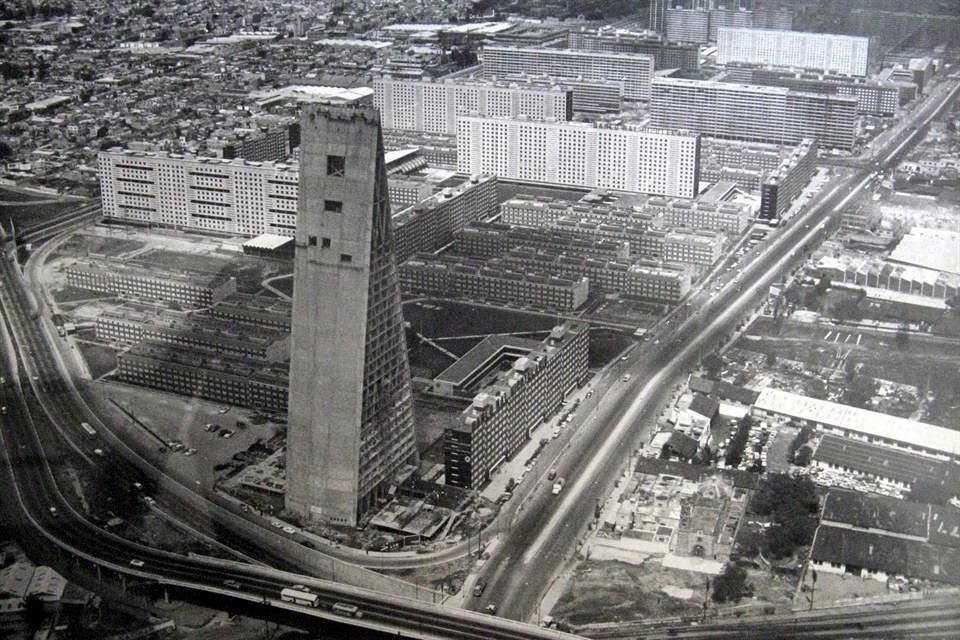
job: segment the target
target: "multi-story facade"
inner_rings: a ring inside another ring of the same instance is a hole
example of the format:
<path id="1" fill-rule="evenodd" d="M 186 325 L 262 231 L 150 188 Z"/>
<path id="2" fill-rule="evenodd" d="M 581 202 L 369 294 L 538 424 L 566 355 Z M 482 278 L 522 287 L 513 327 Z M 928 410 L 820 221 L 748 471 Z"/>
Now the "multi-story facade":
<path id="1" fill-rule="evenodd" d="M 255 236 L 266 233 L 291 236 L 296 223 L 298 174 L 295 166 L 275 163 L 220 159 L 157 153 L 144 153 L 115 148 L 100 154 L 98 159 L 102 206 L 105 217 L 153 225 Z"/>
<path id="2" fill-rule="evenodd" d="M 665 21 L 665 31 L 667 40 L 675 42 L 694 43 L 707 43 L 709 39 L 709 12 L 701 9 L 670 8 L 666 10 Z"/>
<path id="3" fill-rule="evenodd" d="M 380 110 L 382 125 L 387 128 L 453 135 L 457 133 L 457 116 L 473 114 L 495 117 L 523 117 L 533 120 L 570 120 L 573 114 L 573 95 L 571 89 L 558 86 L 550 87 L 539 87 L 535 85 L 499 85 L 495 83 L 453 79 L 441 81 L 398 79 L 383 77 L 374 80 L 374 104 Z"/>
<path id="4" fill-rule="evenodd" d="M 460 424 L 444 432 L 445 483 L 449 485 L 478 490 L 485 486 L 498 465 L 516 453 L 527 441 L 533 428 L 556 411 L 562 404 L 564 397 L 585 381 L 588 374 L 589 329 L 586 324 L 569 322 L 555 328 L 540 347 L 515 361 L 512 367 L 474 397 L 470 407 L 465 410 Z"/>
<path id="5" fill-rule="evenodd" d="M 901 103 L 901 89 L 896 82 L 888 81 L 880 82 L 843 76 L 797 72 L 751 66 L 728 66 L 726 79 L 748 84 L 785 87 L 795 91 L 832 94 L 857 98 L 857 112 L 861 114 L 888 117 L 895 115 L 898 107 Z"/>
<path id="6" fill-rule="evenodd" d="M 725 239 L 724 235 L 705 231 L 694 231 L 674 230 L 666 233 L 663 241 L 662 252 L 659 258 L 667 262 L 694 265 L 704 267 L 712 265 L 722 256 Z"/>
<path id="7" fill-rule="evenodd" d="M 653 302 L 672 304 L 680 300 L 690 289 L 693 271 L 686 265 L 668 264 L 643 260 L 631 263 L 581 258 L 540 251 L 530 247 L 520 247 L 511 251 L 500 261 L 506 266 L 518 269 L 532 269 L 539 272 L 555 274 L 568 278 L 587 277 L 592 288 L 601 288 L 630 297 Z"/>
<path id="8" fill-rule="evenodd" d="M 413 146 L 417 147 L 420 154 L 431 167 L 454 169 L 457 164 L 457 149 L 455 137 L 443 134 L 431 134 L 413 131 L 385 130 L 383 136 L 385 149 L 390 150 L 407 149 Z"/>
<path id="9" fill-rule="evenodd" d="M 816 140 L 805 139 L 794 151 L 790 156 L 784 159 L 780 167 L 766 178 L 761 188 L 761 200 L 759 217 L 766 219 L 778 219 L 788 209 L 811 179 L 816 168 L 817 148 Z"/>
<path id="10" fill-rule="evenodd" d="M 679 131 L 660 131 L 602 127 L 583 123 L 532 122 L 476 117 L 460 117 L 458 128 L 458 170 L 470 173 L 493 173 L 503 178 L 684 197 L 693 197 L 698 191 L 699 135 Z"/>
<path id="11" fill-rule="evenodd" d="M 783 30 L 723 27 L 719 29 L 717 36 L 717 64 L 740 63 L 758 64 L 805 69 L 814 69 L 829 73 L 838 73 L 853 76 L 867 76 L 869 61 L 869 38 L 856 36 L 802 32 Z"/>
<path id="12" fill-rule="evenodd" d="M 749 226 L 752 211 L 749 205 L 730 202 L 712 203 L 686 199 L 668 199 L 653 197 L 648 200 L 645 210 L 659 216 L 659 222 L 666 227 L 682 227 L 705 230 L 713 230 L 736 236 L 743 232 Z"/>
<path id="13" fill-rule="evenodd" d="M 797 144 L 805 138 L 814 138 L 823 147 L 850 149 L 854 140 L 857 106 L 857 98 L 792 91 L 785 88 L 672 78 L 654 79 L 651 103 L 651 121 L 653 126 L 668 129 L 685 129 L 697 131 L 705 135 L 778 144 Z"/>
<path id="14" fill-rule="evenodd" d="M 226 357 L 189 347 L 167 344 L 141 343 L 117 354 L 117 378 L 128 383 L 211 400 L 218 402 L 279 414 L 287 412 L 288 387 L 286 367 L 263 362 L 251 363 L 244 359 Z"/>
<path id="15" fill-rule="evenodd" d="M 211 231 L 250 236 L 271 233 L 288 237 L 294 235 L 299 193 L 299 166 L 232 160 L 224 160 L 112 150 L 100 155 L 101 198 L 105 217 L 160 226 Z M 398 202 L 394 233 L 396 245 L 403 248 L 404 255 L 436 249 L 438 242 L 449 242 L 450 235 L 468 221 L 493 213 L 496 206 L 496 184 L 493 176 L 462 177 L 463 183 L 452 187 L 442 187 L 398 173 L 388 180 L 391 202 Z M 427 211 L 434 224 L 426 237 L 415 221 L 420 215 L 405 208 L 420 203 L 418 211 Z"/>
<path id="16" fill-rule="evenodd" d="M 248 326 L 240 329 L 236 323 L 195 314 L 187 318 L 160 316 L 145 317 L 141 314 L 122 311 L 116 313 L 104 312 L 96 317 L 96 336 L 99 341 L 133 344 L 144 341 L 160 344 L 170 344 L 188 348 L 194 347 L 234 358 L 244 358 L 272 362 L 286 362 L 289 358 L 289 332 L 281 330 L 271 330 L 264 327 L 252 328 Z"/>
<path id="17" fill-rule="evenodd" d="M 220 152 L 222 157 L 226 159 L 240 158 L 251 161 L 271 161 L 282 162 L 288 159 L 300 142 L 300 132 L 299 123 L 291 123 L 285 126 L 259 131 L 247 136 L 241 140 L 231 141 L 223 145 Z"/>
<path id="18" fill-rule="evenodd" d="M 456 235 L 454 247 L 456 253 L 473 257 L 491 258 L 501 256 L 513 248 L 520 246 L 530 246 L 550 251 L 583 257 L 590 257 L 609 260 L 624 259 L 629 258 L 630 250 L 629 244 L 621 240 L 598 238 L 590 238 L 578 233 L 554 226 L 547 233 L 526 227 L 515 227 L 501 223 L 474 223 L 467 226 Z"/>
<path id="19" fill-rule="evenodd" d="M 581 78 L 588 81 L 622 83 L 623 97 L 629 100 L 648 100 L 650 96 L 650 85 L 654 70 L 654 57 L 648 55 L 624 53 L 607 53 L 562 49 L 543 49 L 491 46 L 485 46 L 482 51 L 482 73 L 484 78 L 493 79 L 525 74 L 548 76 L 561 83 L 564 78 Z"/>
<path id="20" fill-rule="evenodd" d="M 387 181 L 379 115 L 370 107 L 342 107 L 313 104 L 303 107 L 299 206 L 295 239 L 294 278 L 296 292 L 292 320 L 285 507 L 306 518 L 353 526 L 416 468 L 418 457 L 414 436 L 411 385 L 398 283 L 393 253 Z"/>
<path id="21" fill-rule="evenodd" d="M 489 217 L 497 212 L 497 180 L 494 175 L 474 176 L 457 186 L 445 188 L 439 192 L 394 215 L 391 222 L 394 227 L 394 255 L 398 264 L 417 252 L 433 250 L 448 244 L 469 223 Z"/>
<path id="22" fill-rule="evenodd" d="M 607 33 L 583 30 L 568 33 L 568 45 L 570 49 L 609 53 L 635 53 L 653 56 L 655 70 L 677 68 L 685 72 L 694 72 L 699 70 L 699 47 L 695 45 L 665 41 L 637 34 Z M 650 4 L 652 10 L 655 2 Z"/>
<path id="23" fill-rule="evenodd" d="M 236 292 L 236 278 L 218 275 L 171 273 L 159 274 L 147 269 L 125 264 L 88 262 L 73 264 L 65 268 L 67 283 L 72 286 L 113 295 L 125 299 L 156 300 L 198 307 L 211 305 Z"/>
<path id="24" fill-rule="evenodd" d="M 410 259 L 399 268 L 399 277 L 403 291 L 409 294 L 429 294 L 519 306 L 527 306 L 550 312 L 570 312 L 582 306 L 586 301 L 589 294 L 589 284 L 586 278 L 573 279 L 526 271 L 515 271 L 498 266 L 495 261 L 474 260 L 466 258 L 440 257 L 429 254 L 421 254 Z"/>

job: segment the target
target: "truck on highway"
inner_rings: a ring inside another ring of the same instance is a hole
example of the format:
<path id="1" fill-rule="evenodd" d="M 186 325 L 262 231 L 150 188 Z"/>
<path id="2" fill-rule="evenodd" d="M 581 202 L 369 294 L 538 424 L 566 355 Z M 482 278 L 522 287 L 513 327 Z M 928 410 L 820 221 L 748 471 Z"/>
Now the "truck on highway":
<path id="1" fill-rule="evenodd" d="M 332 611 L 337 614 L 348 617 L 362 617 L 362 613 L 357 606 L 350 604 L 338 602 L 332 606 Z"/>
<path id="2" fill-rule="evenodd" d="M 560 493 L 565 485 L 565 479 L 561 477 L 556 480 L 553 485 L 552 490 L 552 495 L 556 495 Z"/>

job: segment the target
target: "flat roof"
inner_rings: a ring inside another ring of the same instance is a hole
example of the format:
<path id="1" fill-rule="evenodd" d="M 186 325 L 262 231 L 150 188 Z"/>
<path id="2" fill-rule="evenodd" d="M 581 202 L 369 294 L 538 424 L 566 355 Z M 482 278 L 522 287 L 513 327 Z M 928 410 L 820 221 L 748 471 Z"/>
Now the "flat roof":
<path id="1" fill-rule="evenodd" d="M 243 243 L 243 247 L 250 248 L 272 250 L 276 250 L 294 241 L 292 237 L 266 233 L 255 237 Z"/>
<path id="2" fill-rule="evenodd" d="M 904 237 L 891 254 L 889 259 L 896 262 L 915 265 L 954 274 L 960 274 L 960 233 L 946 230 L 921 228 L 915 227 Z"/>
<path id="3" fill-rule="evenodd" d="M 913 446 L 930 451 L 946 453 L 955 457 L 960 455 L 960 431 L 828 401 L 822 400 L 768 387 L 761 391 L 755 404 L 757 409 L 842 429 Z"/>
<path id="4" fill-rule="evenodd" d="M 475 371 L 482 367 L 492 358 L 496 356 L 502 351 L 509 348 L 524 351 L 528 353 L 540 348 L 542 345 L 542 341 L 510 335 L 492 335 L 487 337 L 435 377 L 435 380 L 447 382 L 456 385 L 460 385 L 467 379 L 473 375 Z"/>

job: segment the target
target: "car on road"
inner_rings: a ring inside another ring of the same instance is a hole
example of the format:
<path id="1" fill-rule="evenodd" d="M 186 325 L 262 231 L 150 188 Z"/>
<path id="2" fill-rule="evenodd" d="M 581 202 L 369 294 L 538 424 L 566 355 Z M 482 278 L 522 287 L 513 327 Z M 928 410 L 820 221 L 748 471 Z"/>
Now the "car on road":
<path id="1" fill-rule="evenodd" d="M 48 510 L 49 510 L 49 513 L 53 516 L 57 516 L 58 512 L 57 508 L 54 506 L 50 506 Z"/>
<path id="2" fill-rule="evenodd" d="M 228 579 L 223 582 L 224 586 L 231 589 L 238 590 L 242 589 L 241 584 L 235 580 Z"/>
<path id="3" fill-rule="evenodd" d="M 630 380 L 631 379 L 631 375 L 629 374 L 624 374 L 622 378 L 623 381 L 626 382 Z"/>
<path id="4" fill-rule="evenodd" d="M 294 527 L 290 526 L 284 526 L 281 530 L 288 534 L 293 534 L 297 533 L 297 531 Z"/>
<path id="5" fill-rule="evenodd" d="M 204 426 L 204 430 L 207 432 L 214 432 L 218 431 L 219 427 L 219 426 L 213 423 L 206 423 Z"/>
<path id="6" fill-rule="evenodd" d="M 276 528 L 281 528 L 284 526 L 282 522 L 277 520 L 270 522 L 270 525 Z"/>
<path id="7" fill-rule="evenodd" d="M 197 450 L 196 449 L 192 447 L 185 450 L 184 453 L 185 456 L 191 456 L 196 454 Z"/>
<path id="8" fill-rule="evenodd" d="M 105 456 L 105 452 L 100 448 L 95 448 L 94 450 L 93 448 L 93 453 L 98 456 L 103 457 Z"/>
<path id="9" fill-rule="evenodd" d="M 6 405 L 2 405 L 4 406 L 0 407 L 0 414 L 5 415 L 8 413 L 8 409 Z"/>
<path id="10" fill-rule="evenodd" d="M 226 439 L 233 437 L 234 433 L 234 432 L 228 429 L 224 429 L 219 432 L 219 437 Z"/>
<path id="11" fill-rule="evenodd" d="M 491 615 L 495 615 L 499 606 L 495 603 L 490 603 L 485 607 L 484 611 L 489 614 Z"/>
<path id="12" fill-rule="evenodd" d="M 138 490 L 142 490 L 143 486 L 139 481 L 135 481 L 134 483 L 133 481 L 133 487 Z"/>
<path id="13" fill-rule="evenodd" d="M 144 566 L 144 562 L 142 560 L 134 558 L 130 560 L 130 565 L 134 567 L 140 568 Z"/>
<path id="14" fill-rule="evenodd" d="M 477 597 L 481 596 L 487 586 L 487 582 L 482 578 L 478 578 L 474 585 L 473 592 L 473 596 Z"/>

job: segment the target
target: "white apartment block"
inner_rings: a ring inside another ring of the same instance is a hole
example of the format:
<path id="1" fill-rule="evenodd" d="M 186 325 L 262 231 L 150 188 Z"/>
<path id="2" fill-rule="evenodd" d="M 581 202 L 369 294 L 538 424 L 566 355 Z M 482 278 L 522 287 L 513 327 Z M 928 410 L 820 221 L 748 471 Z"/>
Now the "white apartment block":
<path id="1" fill-rule="evenodd" d="M 645 130 L 600 127 L 586 123 L 566 122 L 544 122 L 474 117 L 460 117 L 458 127 L 457 142 L 458 171 L 473 173 L 492 173 L 501 178 L 681 197 L 693 197 L 698 193 L 699 135 L 690 132 Z"/>
<path id="2" fill-rule="evenodd" d="M 546 75 L 560 82 L 564 78 L 579 78 L 586 81 L 597 81 L 618 84 L 622 83 L 623 97 L 630 100 L 648 100 L 650 96 L 650 85 L 654 72 L 654 57 L 650 55 L 626 53 L 607 53 L 565 49 L 548 49 L 494 46 L 485 46 L 482 50 L 482 73 L 484 78 L 491 79 L 522 75 Z"/>
<path id="3" fill-rule="evenodd" d="M 385 76 L 374 80 L 374 104 L 380 111 L 382 126 L 389 129 L 412 130 L 429 133 L 456 135 L 457 116 L 472 114 L 495 117 L 526 117 L 532 120 L 570 120 L 572 116 L 572 89 L 561 87 L 503 85 L 485 81 L 447 80 L 441 81 L 398 79 Z"/>
<path id="4" fill-rule="evenodd" d="M 148 224 L 248 235 L 268 233 L 293 236 L 296 224 L 299 171 L 297 166 L 277 163 L 195 157 L 172 154 L 139 152 L 115 148 L 99 154 L 98 163 L 103 213 L 106 217 Z"/>
<path id="5" fill-rule="evenodd" d="M 717 43 L 717 60 L 719 64 L 744 63 L 817 70 L 854 76 L 867 76 L 869 60 L 869 37 L 751 28 L 719 28 Z"/>

